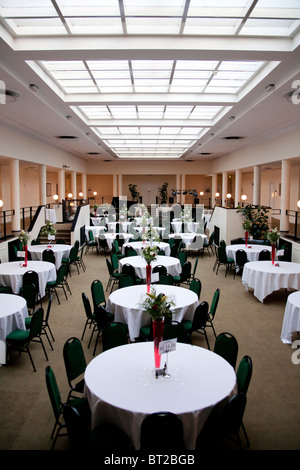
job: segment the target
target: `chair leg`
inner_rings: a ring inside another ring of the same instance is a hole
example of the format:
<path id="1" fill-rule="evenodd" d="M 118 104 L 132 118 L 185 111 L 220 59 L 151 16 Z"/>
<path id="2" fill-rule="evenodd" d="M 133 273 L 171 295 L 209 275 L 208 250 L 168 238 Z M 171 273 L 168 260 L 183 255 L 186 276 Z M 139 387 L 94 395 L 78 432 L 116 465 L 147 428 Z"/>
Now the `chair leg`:
<path id="1" fill-rule="evenodd" d="M 245 427 L 242 421 L 242 427 L 243 431 L 247 444 L 248 447 L 250 447 L 250 443 L 247 435 Z"/>

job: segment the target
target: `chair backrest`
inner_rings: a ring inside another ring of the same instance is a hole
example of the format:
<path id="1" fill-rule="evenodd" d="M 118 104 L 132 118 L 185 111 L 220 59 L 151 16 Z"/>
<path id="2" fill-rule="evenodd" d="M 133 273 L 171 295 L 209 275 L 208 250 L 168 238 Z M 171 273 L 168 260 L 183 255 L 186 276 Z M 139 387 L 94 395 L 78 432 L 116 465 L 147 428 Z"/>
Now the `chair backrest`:
<path id="1" fill-rule="evenodd" d="M 59 417 L 61 408 L 61 396 L 57 383 L 55 375 L 51 367 L 46 365 L 45 372 L 46 384 L 48 393 L 54 414 L 56 419 Z"/>
<path id="2" fill-rule="evenodd" d="M 127 331 L 125 325 L 121 323 L 117 322 L 109 322 L 103 329 L 103 334 L 102 339 L 103 351 L 119 346 L 123 345 L 128 344 L 128 340 Z"/>
<path id="3" fill-rule="evenodd" d="M 172 321 L 165 321 L 164 325 L 163 336 L 163 340 L 167 340 L 177 338 L 177 341 L 181 343 L 187 343 L 187 337 L 186 332 L 182 324 L 181 323 L 174 320 L 170 320 Z"/>
<path id="4" fill-rule="evenodd" d="M 106 262 L 109 274 L 112 275 L 113 275 L 114 271 L 112 264 L 108 259 L 109 258 L 104 259 L 106 260 Z"/>
<path id="5" fill-rule="evenodd" d="M 159 277 L 158 284 L 172 285 L 174 284 L 174 280 L 173 276 L 169 273 L 164 273 L 166 274 L 160 274 Z"/>
<path id="6" fill-rule="evenodd" d="M 245 355 L 241 360 L 238 367 L 236 377 L 237 375 L 238 392 L 241 393 L 247 394 L 247 392 L 250 382 L 252 375 L 253 366 L 251 357 L 247 355 Z"/>
<path id="7" fill-rule="evenodd" d="M 42 331 L 43 319 L 44 315 L 44 311 L 42 307 L 40 307 L 33 313 L 32 318 L 30 325 L 30 329 L 29 338 L 30 340 L 40 335 Z"/>
<path id="8" fill-rule="evenodd" d="M 174 238 L 173 240 L 174 244 L 171 247 L 170 256 L 173 257 L 177 257 L 178 251 L 178 246 L 176 244 Z"/>
<path id="9" fill-rule="evenodd" d="M 218 419 L 218 431 L 222 437 L 228 436 L 232 434 L 238 435 L 241 426 L 246 405 L 247 401 L 246 395 L 242 393 L 238 393 L 228 400 L 222 409 Z"/>
<path id="10" fill-rule="evenodd" d="M 29 270 L 24 273 L 22 281 L 23 285 L 23 286 L 27 283 L 31 284 L 32 282 L 37 288 L 39 292 L 39 278 L 37 272 L 36 272 L 32 270 Z"/>
<path id="11" fill-rule="evenodd" d="M 111 262 L 113 269 L 114 270 L 118 270 L 118 258 L 116 253 L 111 253 Z"/>
<path id="12" fill-rule="evenodd" d="M 219 246 L 217 250 L 217 252 L 218 256 L 217 256 L 220 263 L 227 263 L 227 259 L 226 250 L 224 246 Z"/>
<path id="13" fill-rule="evenodd" d="M 214 235 L 215 235 L 214 231 L 210 234 L 209 241 L 209 245 L 212 245 L 214 241 Z"/>
<path id="14" fill-rule="evenodd" d="M 48 300 L 47 310 L 46 312 L 45 321 L 48 322 L 50 314 L 52 303 L 53 297 L 53 293 L 51 293 Z"/>
<path id="15" fill-rule="evenodd" d="M 247 255 L 245 251 L 246 250 L 240 249 L 236 251 L 236 264 L 241 267 L 244 266 L 245 263 L 248 262 Z"/>
<path id="16" fill-rule="evenodd" d="M 167 268 L 165 266 L 161 265 L 157 265 L 153 268 L 152 272 L 154 273 L 165 274 L 167 273 Z"/>
<path id="17" fill-rule="evenodd" d="M 55 256 L 53 250 L 49 248 L 48 248 L 44 250 L 42 254 L 42 260 L 45 261 L 50 262 L 54 264 L 55 264 Z"/>
<path id="18" fill-rule="evenodd" d="M 121 275 L 119 279 L 119 288 L 122 288 L 132 286 L 134 285 L 134 281 L 132 277 L 128 275 L 124 274 L 126 275 Z"/>
<path id="19" fill-rule="evenodd" d="M 193 318 L 192 329 L 195 330 L 201 329 L 205 327 L 207 320 L 209 307 L 208 302 L 204 301 L 203 301 L 196 307 Z"/>
<path id="20" fill-rule="evenodd" d="M 56 244 L 65 244 L 66 243 L 64 239 L 60 238 L 61 239 L 56 239 Z"/>
<path id="21" fill-rule="evenodd" d="M 67 404 L 63 404 L 63 416 L 66 426 L 68 436 L 70 444 L 72 450 L 77 451 L 83 451 L 88 450 L 92 448 L 92 443 L 89 431 L 87 425 L 82 417 L 79 413 L 77 409 Z"/>
<path id="22" fill-rule="evenodd" d="M 187 253 L 184 251 L 180 251 L 177 256 L 180 261 L 182 267 L 184 264 L 187 260 Z"/>
<path id="23" fill-rule="evenodd" d="M 79 376 L 85 371 L 86 367 L 86 362 L 81 342 L 78 338 L 74 337 L 70 337 L 65 343 L 63 349 L 63 355 L 65 366 L 66 371 L 69 384 L 71 384 L 71 381 L 75 379 Z"/>
<path id="24" fill-rule="evenodd" d="M 194 278 L 196 274 L 197 264 L 198 266 L 199 257 L 197 256 L 195 260 L 195 261 L 192 273 L 192 274 Z"/>
<path id="25" fill-rule="evenodd" d="M 266 260 L 270 260 L 271 258 L 271 253 L 267 250 L 265 249 L 260 251 L 258 260 L 261 261 Z"/>
<path id="26" fill-rule="evenodd" d="M 210 314 L 212 318 L 213 319 L 215 315 L 219 300 L 220 296 L 220 290 L 221 289 L 217 288 L 214 293 L 213 296 L 211 305 L 210 310 Z"/>
<path id="27" fill-rule="evenodd" d="M 25 283 L 22 290 L 22 297 L 26 300 L 27 308 L 29 309 L 33 309 L 34 311 L 35 307 L 37 298 L 38 291 L 36 285 L 32 283 Z"/>
<path id="28" fill-rule="evenodd" d="M 138 255 L 137 251 L 134 248 L 130 246 L 126 246 L 124 252 L 125 250 L 125 256 L 136 256 Z"/>
<path id="29" fill-rule="evenodd" d="M 70 249 L 69 256 L 69 262 L 71 263 L 76 261 L 77 260 L 78 248 L 77 250 L 75 246 L 74 246 Z"/>
<path id="30" fill-rule="evenodd" d="M 122 266 L 122 273 L 130 276 L 134 279 L 135 282 L 136 277 L 134 267 L 131 265 L 127 263 Z"/>
<path id="31" fill-rule="evenodd" d="M 220 241 L 220 246 L 224 247 L 225 249 L 226 247 L 226 242 L 223 240 Z"/>
<path id="32" fill-rule="evenodd" d="M 182 266 L 182 269 L 180 277 L 181 277 L 181 282 L 186 281 L 190 278 L 191 274 L 191 263 L 190 261 L 186 261 Z"/>
<path id="33" fill-rule="evenodd" d="M 57 271 L 56 284 L 60 284 L 64 282 L 66 270 L 66 264 L 62 264 L 58 269 Z"/>
<path id="34" fill-rule="evenodd" d="M 84 306 L 85 312 L 87 319 L 92 319 L 93 317 L 93 315 L 90 302 L 89 299 L 85 293 L 82 293 L 82 298 Z"/>
<path id="35" fill-rule="evenodd" d="M 144 418 L 141 424 L 140 441 L 140 449 L 143 451 L 159 451 L 163 450 L 168 451 L 173 450 L 178 452 L 185 448 L 183 437 L 183 425 L 180 417 L 170 412 L 160 412 L 156 413 L 152 413 Z M 157 433 L 158 428 L 159 430 L 159 434 L 164 438 L 158 438 Z"/>
<path id="36" fill-rule="evenodd" d="M 95 318 L 95 320 L 99 329 L 99 331 L 103 330 L 103 328 L 112 320 L 108 317 L 108 313 L 104 306 L 100 305 L 97 305 L 94 312 Z"/>
<path id="37" fill-rule="evenodd" d="M 89 241 L 93 242 L 94 240 L 94 235 L 92 230 L 89 230 L 88 235 L 89 233 Z"/>
<path id="38" fill-rule="evenodd" d="M 106 304 L 106 302 L 103 285 L 101 281 L 99 280 L 94 280 L 91 285 L 91 291 L 94 308 L 98 305 L 102 304 Z"/>
<path id="39" fill-rule="evenodd" d="M 189 289 L 197 294 L 199 300 L 201 292 L 202 288 L 202 284 L 200 280 L 196 278 L 195 278 L 190 282 Z"/>
<path id="40" fill-rule="evenodd" d="M 214 352 L 222 357 L 235 369 L 237 359 L 238 351 L 238 344 L 236 339 L 231 333 L 223 332 L 218 335 L 216 339 L 214 348 Z"/>
<path id="41" fill-rule="evenodd" d="M 34 240 L 32 240 L 31 243 L 32 246 L 36 245 L 40 245 L 40 240 L 36 239 Z"/>

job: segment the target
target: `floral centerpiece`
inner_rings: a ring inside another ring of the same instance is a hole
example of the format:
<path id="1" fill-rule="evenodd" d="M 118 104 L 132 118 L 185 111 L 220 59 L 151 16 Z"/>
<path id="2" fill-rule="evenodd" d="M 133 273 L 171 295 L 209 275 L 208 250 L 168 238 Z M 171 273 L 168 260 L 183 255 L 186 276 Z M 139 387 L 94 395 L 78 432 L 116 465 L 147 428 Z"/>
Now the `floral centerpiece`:
<path id="1" fill-rule="evenodd" d="M 43 236 L 55 235 L 56 234 L 56 230 L 53 225 L 49 220 L 47 220 L 45 226 L 42 227 L 41 230 L 40 234 Z"/>
<path id="2" fill-rule="evenodd" d="M 192 222 L 192 210 L 191 206 L 185 205 L 183 210 L 182 213 L 182 221 L 186 223 L 191 222 Z"/>
<path id="3" fill-rule="evenodd" d="M 242 228 L 246 231 L 249 232 L 251 228 L 252 224 L 252 223 L 250 219 L 245 219 L 242 224 Z"/>
<path id="4" fill-rule="evenodd" d="M 275 229 L 271 230 L 266 234 L 265 238 L 271 242 L 271 244 L 276 244 L 280 237 L 280 233 L 278 231 L 277 226 Z"/>
<path id="5" fill-rule="evenodd" d="M 143 239 L 153 241 L 159 241 L 160 239 L 158 232 L 151 224 L 145 234 L 143 234 Z"/>
<path id="6" fill-rule="evenodd" d="M 151 289 L 151 293 L 146 293 L 146 297 L 141 304 L 141 306 L 147 313 L 151 315 L 152 318 L 155 322 L 159 318 L 167 317 L 168 318 L 172 318 L 171 306 L 174 306 L 175 304 L 173 300 L 168 298 L 165 294 L 161 293 L 157 295 L 155 289 Z"/>
<path id="7" fill-rule="evenodd" d="M 20 235 L 19 233 L 18 237 L 21 242 L 24 248 L 26 246 L 28 241 L 29 241 L 30 237 L 28 233 L 29 232 L 27 232 L 23 230 L 21 230 Z"/>
<path id="8" fill-rule="evenodd" d="M 149 266 L 151 262 L 151 261 L 155 260 L 157 256 L 158 250 L 157 246 L 149 247 L 151 246 L 145 246 L 147 247 L 142 247 L 142 255 L 146 261 Z"/>
<path id="9" fill-rule="evenodd" d="M 99 206 L 98 204 L 95 204 L 93 205 L 95 216 L 97 216 L 97 210 Z"/>

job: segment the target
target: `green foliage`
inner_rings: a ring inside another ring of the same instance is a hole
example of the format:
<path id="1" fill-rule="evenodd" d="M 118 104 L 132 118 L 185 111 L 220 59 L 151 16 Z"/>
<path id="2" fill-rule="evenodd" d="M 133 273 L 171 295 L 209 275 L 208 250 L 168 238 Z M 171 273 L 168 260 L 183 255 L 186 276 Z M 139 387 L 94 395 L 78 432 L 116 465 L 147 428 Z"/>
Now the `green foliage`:
<path id="1" fill-rule="evenodd" d="M 167 203 L 168 193 L 168 183 L 166 182 L 162 184 L 161 188 L 159 188 L 160 198 L 161 204 L 166 203 Z"/>
<path id="2" fill-rule="evenodd" d="M 237 212 L 240 212 L 245 219 L 242 224 L 243 228 L 248 227 L 249 234 L 253 236 L 254 239 L 264 239 L 266 234 L 269 230 L 268 219 L 268 209 L 262 206 L 253 206 L 249 204 L 244 207 L 238 207 Z"/>
<path id="3" fill-rule="evenodd" d="M 133 202 L 134 201 L 138 201 L 139 199 L 140 194 L 137 190 L 137 185 L 135 184 L 129 184 L 129 190 L 131 194 Z"/>

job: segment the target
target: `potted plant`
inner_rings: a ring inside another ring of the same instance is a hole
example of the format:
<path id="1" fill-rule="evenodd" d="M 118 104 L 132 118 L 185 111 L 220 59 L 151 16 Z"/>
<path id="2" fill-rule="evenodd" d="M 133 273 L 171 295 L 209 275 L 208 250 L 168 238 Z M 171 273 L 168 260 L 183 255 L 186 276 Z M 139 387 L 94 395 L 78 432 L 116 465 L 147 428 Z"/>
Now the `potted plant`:
<path id="1" fill-rule="evenodd" d="M 140 194 L 137 190 L 137 185 L 135 184 L 129 184 L 129 190 L 131 194 L 132 200 L 133 201 L 138 201 L 140 196 Z"/>
<path id="2" fill-rule="evenodd" d="M 18 237 L 23 246 L 23 249 L 25 254 L 24 259 L 24 264 L 23 266 L 27 267 L 28 254 L 27 243 L 30 238 L 30 237 L 27 231 L 21 230 L 20 235 L 19 233 Z"/>
<path id="3" fill-rule="evenodd" d="M 167 203 L 168 193 L 168 183 L 166 182 L 162 184 L 162 185 L 159 189 L 160 198 L 161 204 Z"/>
<path id="4" fill-rule="evenodd" d="M 251 223 L 251 226 L 249 230 L 250 235 L 252 235 L 254 239 L 258 240 L 263 239 L 265 235 L 269 230 L 268 217 L 268 209 L 262 206 L 253 206 L 249 204 L 244 207 L 238 206 L 237 211 L 241 213 L 241 214 L 245 219 L 249 219 Z"/>

